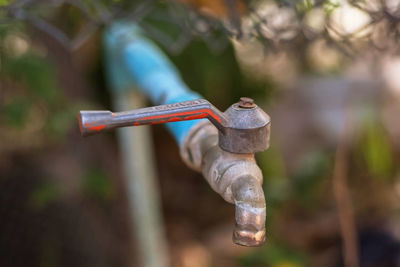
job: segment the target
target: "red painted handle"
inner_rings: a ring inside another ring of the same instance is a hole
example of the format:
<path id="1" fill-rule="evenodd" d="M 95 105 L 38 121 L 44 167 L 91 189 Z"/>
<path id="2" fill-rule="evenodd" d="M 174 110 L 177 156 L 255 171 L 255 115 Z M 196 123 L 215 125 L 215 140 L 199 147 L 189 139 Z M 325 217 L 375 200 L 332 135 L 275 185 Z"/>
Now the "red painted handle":
<path id="1" fill-rule="evenodd" d="M 101 132 L 103 131 L 120 127 L 135 126 L 164 123 L 207 118 L 222 132 L 227 125 L 227 120 L 223 113 L 206 100 L 202 99 L 196 99 L 198 100 L 187 101 L 139 109 L 123 112 L 113 113 L 109 111 L 81 111 L 79 115 L 79 121 L 81 133 L 84 136 Z"/>

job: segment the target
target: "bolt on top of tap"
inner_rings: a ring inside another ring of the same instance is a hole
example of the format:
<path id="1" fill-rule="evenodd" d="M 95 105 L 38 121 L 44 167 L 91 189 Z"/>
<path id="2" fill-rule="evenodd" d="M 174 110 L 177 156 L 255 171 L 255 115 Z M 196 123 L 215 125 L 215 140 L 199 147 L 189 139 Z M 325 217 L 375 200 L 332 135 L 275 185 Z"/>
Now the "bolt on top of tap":
<path id="1" fill-rule="evenodd" d="M 256 105 L 253 99 L 246 97 L 241 97 L 238 103 L 240 108 L 254 108 Z"/>

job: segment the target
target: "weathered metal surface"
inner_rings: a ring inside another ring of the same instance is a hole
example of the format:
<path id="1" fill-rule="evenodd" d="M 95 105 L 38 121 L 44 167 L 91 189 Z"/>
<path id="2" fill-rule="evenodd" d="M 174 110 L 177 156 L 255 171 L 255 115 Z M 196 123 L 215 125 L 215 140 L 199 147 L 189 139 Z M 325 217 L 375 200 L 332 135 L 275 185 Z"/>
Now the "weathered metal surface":
<path id="1" fill-rule="evenodd" d="M 237 244 L 247 246 L 261 246 L 265 241 L 265 226 L 266 208 L 264 194 L 262 188 L 262 173 L 255 160 L 254 153 L 265 150 L 269 147 L 270 124 L 270 117 L 249 98 L 241 98 L 239 102 L 234 104 L 223 113 L 207 101 L 203 99 L 193 100 L 117 113 L 113 113 L 109 111 L 81 111 L 79 116 L 82 135 L 88 135 L 119 127 L 155 124 L 207 118 L 215 127 L 208 122 L 200 123 L 193 127 L 185 141 L 181 153 L 187 165 L 203 173 L 210 186 L 226 200 L 236 206 L 236 222 L 233 234 L 233 241 Z"/>
<path id="2" fill-rule="evenodd" d="M 245 246 L 261 246 L 265 241 L 265 229 L 266 207 L 264 195 L 261 184 L 263 180 L 262 173 L 256 162 L 253 154 L 246 154 L 232 153 L 222 150 L 218 144 L 218 132 L 207 120 L 195 126 L 188 135 L 181 149 L 181 155 L 186 164 L 196 170 L 202 171 L 203 175 L 214 191 L 220 194 L 226 201 L 235 205 L 235 219 L 236 221 L 233 233 L 233 241 L 237 244 Z"/>
<path id="3" fill-rule="evenodd" d="M 229 123 L 229 125 L 224 132 L 219 131 L 219 145 L 223 150 L 235 153 L 253 153 L 266 150 L 269 146 L 270 122 L 270 117 L 260 108 L 254 104 L 253 108 L 248 107 L 244 108 L 240 107 L 242 100 L 240 102 L 232 105 L 224 114 Z"/>
<path id="4" fill-rule="evenodd" d="M 156 124 L 189 120 L 208 118 L 219 131 L 219 144 L 222 149 L 234 153 L 253 153 L 265 150 L 269 147 L 270 117 L 249 98 L 241 98 L 240 102 L 232 105 L 224 114 L 206 100 L 202 99 L 180 102 L 172 104 L 150 107 L 123 112 L 113 113 L 109 111 L 81 111 L 79 116 L 81 133 L 85 136 L 120 127 Z"/>
<path id="5" fill-rule="evenodd" d="M 226 119 L 222 112 L 221 112 L 206 100 L 202 99 L 186 101 L 172 104 L 162 105 L 122 112 L 113 113 L 109 111 L 81 111 L 79 116 L 80 120 L 81 133 L 85 136 L 116 128 L 130 126 L 135 126 L 173 122 L 208 118 L 219 130 L 223 131 L 228 124 Z"/>
<path id="6" fill-rule="evenodd" d="M 253 176 L 247 175 L 249 176 L 241 176 L 234 181 L 231 186 L 232 195 L 234 199 L 236 208 L 235 209 L 235 219 L 236 221 L 233 233 L 233 241 L 239 245 L 248 246 L 260 246 L 264 244 L 266 232 L 265 228 L 266 212 L 266 206 L 264 194 L 260 183 Z"/>
<path id="7" fill-rule="evenodd" d="M 246 97 L 241 97 L 238 103 L 241 108 L 254 108 L 256 106 L 254 100 L 250 98 Z"/>

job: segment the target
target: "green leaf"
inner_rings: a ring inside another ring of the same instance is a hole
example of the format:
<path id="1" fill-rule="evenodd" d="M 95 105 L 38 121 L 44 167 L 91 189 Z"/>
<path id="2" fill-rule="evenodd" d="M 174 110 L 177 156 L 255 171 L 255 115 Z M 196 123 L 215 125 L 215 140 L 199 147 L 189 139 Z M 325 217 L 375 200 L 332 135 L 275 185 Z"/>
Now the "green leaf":
<path id="1" fill-rule="evenodd" d="M 339 7 L 340 7 L 340 3 L 337 1 L 326 1 L 323 5 L 323 9 L 327 15 L 330 15 L 333 11 Z"/>
<path id="2" fill-rule="evenodd" d="M 26 98 L 15 98 L 10 102 L 6 104 L 1 108 L 2 112 L 1 116 L 2 116 L 6 123 L 11 126 L 18 128 L 22 128 L 25 124 L 27 119 L 27 115 L 29 111 L 30 105 L 30 104 Z"/>
<path id="3" fill-rule="evenodd" d="M 77 115 L 80 109 L 75 105 L 70 105 L 66 107 L 53 111 L 48 120 L 46 126 L 47 133 L 53 137 L 58 138 L 64 138 L 69 129 L 74 126 L 77 122 Z"/>
<path id="4" fill-rule="evenodd" d="M 111 181 L 105 172 L 100 169 L 94 168 L 86 171 L 83 177 L 82 182 L 82 186 L 85 193 L 93 197 L 101 200 L 106 201 L 110 200 L 113 196 L 115 192 L 115 189 Z"/>
<path id="5" fill-rule="evenodd" d="M 0 6 L 5 6 L 10 4 L 11 2 L 11 0 L 0 0 Z"/>
<path id="6" fill-rule="evenodd" d="M 241 266 L 262 266 L 285 267 L 301 267 L 306 266 L 307 257 L 303 254 L 289 248 L 283 245 L 279 245 L 272 242 L 259 249 L 255 249 L 250 253 L 243 256 L 238 259 Z"/>
<path id="7" fill-rule="evenodd" d="M 303 0 L 302 2 L 297 4 L 296 7 L 297 11 L 300 13 L 305 13 L 313 9 L 314 5 L 313 1 L 309 0 Z"/>
<path id="8" fill-rule="evenodd" d="M 331 156 L 328 152 L 320 149 L 306 153 L 302 159 L 301 166 L 297 169 L 295 174 L 293 188 L 295 192 L 295 197 L 299 204 L 303 204 L 304 207 L 311 208 L 319 204 L 319 201 L 315 201 L 321 196 L 317 193 L 321 191 L 321 187 L 326 179 L 330 174 L 332 166 L 331 165 L 332 161 Z"/>
<path id="9" fill-rule="evenodd" d="M 30 204 L 36 209 L 41 209 L 47 206 L 57 200 L 60 195 L 59 190 L 54 184 L 52 184 L 44 183 L 37 187 L 33 192 L 31 196 Z"/>
<path id="10" fill-rule="evenodd" d="M 391 172 L 393 168 L 393 161 L 391 147 L 386 134 L 383 128 L 379 125 L 374 124 L 373 122 L 369 122 L 366 126 L 366 131 L 365 136 L 361 145 L 362 152 L 364 160 L 366 163 L 368 171 L 375 177 L 380 178 L 386 178 L 391 177 Z"/>
<path id="11" fill-rule="evenodd" d="M 35 55 L 31 53 L 27 53 L 20 57 L 13 58 L 9 58 L 7 62 L 4 67 L 4 72 L 9 75 L 15 80 L 19 81 L 23 81 L 33 94 L 42 99 L 48 102 L 55 101 L 58 96 L 59 92 L 59 88 L 56 79 L 56 75 L 54 69 L 48 61 L 48 60 Z"/>

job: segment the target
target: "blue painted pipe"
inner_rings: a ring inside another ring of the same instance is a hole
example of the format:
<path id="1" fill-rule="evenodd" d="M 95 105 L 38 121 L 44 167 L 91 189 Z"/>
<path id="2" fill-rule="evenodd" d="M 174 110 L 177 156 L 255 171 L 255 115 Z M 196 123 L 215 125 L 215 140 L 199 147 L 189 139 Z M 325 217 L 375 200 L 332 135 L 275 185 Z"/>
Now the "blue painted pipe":
<path id="1" fill-rule="evenodd" d="M 153 42 L 146 38 L 140 28 L 134 23 L 121 21 L 114 23 L 106 29 L 104 36 L 105 56 L 109 87 L 117 93 L 126 90 L 137 89 L 144 93 L 155 105 L 167 104 L 202 98 L 199 94 L 190 90 L 182 80 L 176 68 L 165 55 Z M 200 122 L 200 120 L 190 121 L 168 123 L 166 126 L 173 135 L 179 145 L 183 145 L 185 138 L 193 126 Z"/>

